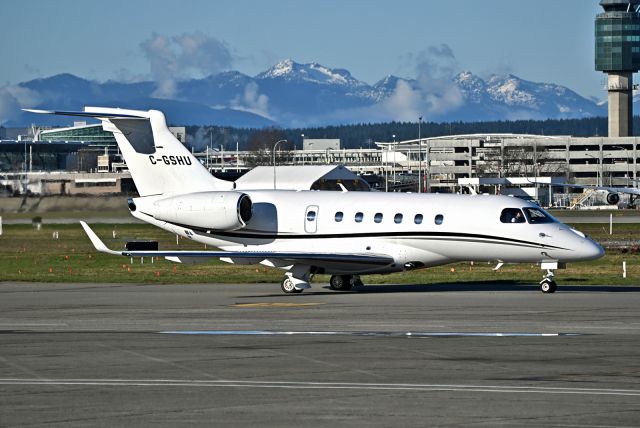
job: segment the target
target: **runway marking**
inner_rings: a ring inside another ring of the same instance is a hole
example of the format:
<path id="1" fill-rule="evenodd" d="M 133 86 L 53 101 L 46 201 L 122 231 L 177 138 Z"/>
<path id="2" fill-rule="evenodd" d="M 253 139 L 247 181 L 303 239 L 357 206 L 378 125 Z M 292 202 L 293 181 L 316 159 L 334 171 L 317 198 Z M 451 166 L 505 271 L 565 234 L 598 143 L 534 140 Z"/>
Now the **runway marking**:
<path id="1" fill-rule="evenodd" d="M 0 328 L 7 327 L 51 327 L 68 326 L 68 324 L 66 323 L 1 323 Z"/>
<path id="2" fill-rule="evenodd" d="M 0 385 L 20 385 L 27 386 L 31 385 L 50 386 L 103 386 L 126 387 L 226 387 L 258 388 L 297 389 L 372 390 L 395 391 L 446 392 L 519 393 L 555 394 L 618 396 L 640 396 L 640 390 L 626 389 L 621 389 L 562 387 L 507 386 L 487 385 L 386 383 L 357 383 L 323 382 L 267 381 L 228 380 L 143 379 L 84 379 L 0 378 Z"/>
<path id="3" fill-rule="evenodd" d="M 322 305 L 325 303 L 294 303 L 272 302 L 261 302 L 257 303 L 248 303 L 236 304 L 232 307 L 243 308 L 257 308 L 278 307 L 304 307 Z"/>
<path id="4" fill-rule="evenodd" d="M 549 337 L 572 336 L 580 335 L 576 333 L 547 333 L 525 332 L 395 332 L 373 331 L 282 331 L 256 330 L 176 330 L 174 331 L 160 331 L 159 334 L 190 335 L 202 335 L 225 336 L 239 335 L 260 336 L 289 336 L 298 335 L 302 336 L 307 335 L 315 336 L 322 335 L 347 336 L 397 337 L 415 337 L 419 338 L 430 337 Z"/>

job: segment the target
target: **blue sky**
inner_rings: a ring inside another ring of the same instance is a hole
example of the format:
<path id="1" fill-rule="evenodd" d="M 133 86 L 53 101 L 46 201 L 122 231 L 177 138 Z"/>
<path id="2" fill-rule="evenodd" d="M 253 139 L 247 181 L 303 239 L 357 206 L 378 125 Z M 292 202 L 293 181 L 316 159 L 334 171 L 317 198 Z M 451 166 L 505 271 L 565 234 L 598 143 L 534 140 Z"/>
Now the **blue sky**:
<path id="1" fill-rule="evenodd" d="M 177 61 L 175 73 L 182 77 L 198 76 L 225 69 L 235 69 L 252 76 L 263 71 L 280 60 L 290 58 L 298 62 L 317 62 L 326 66 L 347 69 L 357 78 L 371 84 L 389 74 L 415 78 L 417 60 L 433 46 L 447 45 L 453 54 L 455 69 L 471 71 L 482 76 L 508 72 L 529 80 L 562 84 L 585 96 L 606 97 L 602 87 L 603 75 L 593 70 L 593 23 L 595 14 L 601 11 L 597 0 L 457 0 L 453 1 L 417 0 L 380 1 L 340 0 L 307 1 L 303 0 L 202 0 L 132 0 L 86 1 L 64 0 L 2 0 L 2 21 L 0 87 L 32 79 L 66 72 L 90 79 L 146 80 L 157 77 L 157 61 Z M 178 55 L 193 40 L 205 41 L 196 47 L 207 52 Z"/>

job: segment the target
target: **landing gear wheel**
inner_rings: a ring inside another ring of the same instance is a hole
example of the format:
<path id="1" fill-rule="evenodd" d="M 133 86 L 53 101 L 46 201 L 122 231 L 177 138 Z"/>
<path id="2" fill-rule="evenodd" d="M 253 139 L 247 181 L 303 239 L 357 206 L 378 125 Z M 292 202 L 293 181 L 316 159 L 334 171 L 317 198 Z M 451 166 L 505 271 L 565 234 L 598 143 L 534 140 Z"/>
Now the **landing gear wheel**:
<path id="1" fill-rule="evenodd" d="M 304 290 L 296 288 L 294 281 L 288 276 L 287 276 L 282 280 L 281 287 L 281 288 L 284 293 L 291 294 L 295 294 L 300 293 Z"/>
<path id="2" fill-rule="evenodd" d="M 554 293 L 557 288 L 556 282 L 554 280 L 554 273 L 552 269 L 547 269 L 547 272 L 543 278 L 540 282 L 541 291 L 546 294 L 547 293 Z"/>
<path id="3" fill-rule="evenodd" d="M 332 275 L 329 282 L 330 284 L 330 288 L 334 290 L 341 291 L 345 291 L 349 290 L 353 287 L 352 278 L 351 276 L 343 275 Z"/>
<path id="4" fill-rule="evenodd" d="M 555 281 L 547 279 L 544 279 L 541 283 L 541 291 L 544 293 L 553 293 L 557 290 L 557 285 Z"/>

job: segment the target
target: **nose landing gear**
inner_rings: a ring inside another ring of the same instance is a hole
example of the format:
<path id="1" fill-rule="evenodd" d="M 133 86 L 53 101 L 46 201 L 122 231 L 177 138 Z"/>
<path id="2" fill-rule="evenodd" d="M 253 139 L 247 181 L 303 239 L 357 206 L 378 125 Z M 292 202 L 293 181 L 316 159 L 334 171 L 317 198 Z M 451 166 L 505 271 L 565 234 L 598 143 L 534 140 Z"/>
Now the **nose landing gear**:
<path id="1" fill-rule="evenodd" d="M 305 289 L 311 288 L 310 284 L 309 284 L 311 277 L 308 266 L 298 265 L 294 265 L 285 275 L 281 283 L 281 288 L 284 293 L 289 294 L 296 294 L 301 293 Z"/>
<path id="2" fill-rule="evenodd" d="M 541 291 L 544 293 L 553 293 L 557 290 L 557 285 L 553 278 L 554 278 L 554 274 L 552 269 L 547 269 L 547 273 L 546 274 L 540 282 Z"/>

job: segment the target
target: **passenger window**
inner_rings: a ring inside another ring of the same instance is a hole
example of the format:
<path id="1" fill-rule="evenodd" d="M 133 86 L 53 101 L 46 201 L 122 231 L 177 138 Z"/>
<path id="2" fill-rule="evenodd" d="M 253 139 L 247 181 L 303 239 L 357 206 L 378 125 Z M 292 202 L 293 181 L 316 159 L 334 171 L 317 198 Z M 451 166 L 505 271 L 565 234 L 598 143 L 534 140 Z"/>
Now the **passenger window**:
<path id="1" fill-rule="evenodd" d="M 507 208 L 502 211 L 500 218 L 501 223 L 522 223 L 526 222 L 525 218 L 521 210 L 517 208 Z"/>
<path id="2" fill-rule="evenodd" d="M 314 211 L 308 211 L 307 216 L 307 221 L 314 221 L 316 217 L 316 212 Z"/>
<path id="3" fill-rule="evenodd" d="M 443 222 L 443 215 L 439 214 L 437 216 L 436 214 L 434 221 L 436 225 L 441 225 Z"/>
<path id="4" fill-rule="evenodd" d="M 423 220 L 423 215 L 421 214 L 416 214 L 414 218 L 414 223 L 417 224 L 421 224 Z"/>
<path id="5" fill-rule="evenodd" d="M 355 214 L 355 221 L 358 223 L 362 222 L 363 218 L 363 213 L 361 212 L 359 212 Z"/>
<path id="6" fill-rule="evenodd" d="M 335 217 L 335 221 L 337 222 L 341 222 L 343 219 L 343 212 L 336 212 Z"/>
<path id="7" fill-rule="evenodd" d="M 381 213 L 376 213 L 374 216 L 374 222 L 377 223 L 381 223 L 381 222 L 383 218 L 383 214 Z"/>
<path id="8" fill-rule="evenodd" d="M 399 213 L 397 213 L 394 217 L 394 221 L 396 224 L 400 224 L 401 223 L 403 219 L 403 215 Z"/>

